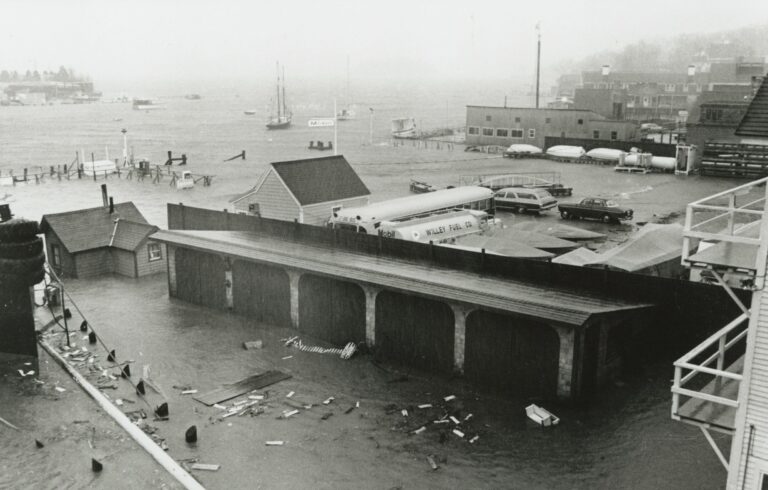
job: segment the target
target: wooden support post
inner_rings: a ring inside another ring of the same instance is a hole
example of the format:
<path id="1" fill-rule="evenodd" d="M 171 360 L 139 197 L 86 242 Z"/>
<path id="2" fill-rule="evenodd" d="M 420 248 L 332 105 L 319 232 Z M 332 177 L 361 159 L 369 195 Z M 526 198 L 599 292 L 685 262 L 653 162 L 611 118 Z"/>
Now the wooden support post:
<path id="1" fill-rule="evenodd" d="M 576 342 L 575 328 L 556 325 L 551 325 L 557 333 L 560 339 L 558 366 L 557 397 L 563 399 L 568 399 L 572 397 L 574 390 L 572 386 L 573 382 L 575 367 L 574 365 Z"/>
<path id="2" fill-rule="evenodd" d="M 472 309 L 459 304 L 449 303 L 454 315 L 454 355 L 453 368 L 456 373 L 463 374 L 464 370 L 466 335 L 466 319 Z"/>
<path id="3" fill-rule="evenodd" d="M 290 285 L 290 310 L 292 327 L 298 330 L 299 328 L 299 285 L 302 272 L 294 270 L 288 270 L 289 281 Z"/>
<path id="4" fill-rule="evenodd" d="M 365 294 L 366 302 L 365 304 L 366 308 L 365 318 L 366 316 L 366 343 L 368 347 L 375 347 L 375 331 L 376 309 L 376 298 L 381 289 L 376 287 L 363 284 L 360 284 Z"/>

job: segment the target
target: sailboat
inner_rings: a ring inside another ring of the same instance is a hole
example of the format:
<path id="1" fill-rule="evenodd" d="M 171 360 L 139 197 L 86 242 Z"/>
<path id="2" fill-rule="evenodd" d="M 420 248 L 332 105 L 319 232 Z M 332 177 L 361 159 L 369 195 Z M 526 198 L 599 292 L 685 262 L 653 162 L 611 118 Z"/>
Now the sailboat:
<path id="1" fill-rule="evenodd" d="M 267 129 L 271 130 L 276 129 L 287 129 L 291 126 L 292 113 L 288 112 L 285 99 L 285 84 L 284 67 L 282 71 L 282 80 L 280 74 L 280 67 L 278 63 L 277 90 L 277 113 L 270 118 L 266 125 Z"/>
<path id="2" fill-rule="evenodd" d="M 347 108 L 343 108 L 337 112 L 336 117 L 337 121 L 342 121 L 351 120 L 355 118 L 355 112 L 351 107 L 349 103 L 347 103 Z M 347 102 L 349 101 L 349 95 L 350 91 L 349 88 L 350 84 L 349 69 L 349 55 L 347 58 L 347 73 L 346 90 L 346 94 Z"/>

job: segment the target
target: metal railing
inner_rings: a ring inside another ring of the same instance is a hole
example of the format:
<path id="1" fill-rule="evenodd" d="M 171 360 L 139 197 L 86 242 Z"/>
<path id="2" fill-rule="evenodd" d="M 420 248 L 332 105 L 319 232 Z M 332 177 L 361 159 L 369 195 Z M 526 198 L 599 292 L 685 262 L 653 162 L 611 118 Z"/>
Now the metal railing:
<path id="1" fill-rule="evenodd" d="M 687 205 L 683 237 L 682 264 L 691 266 L 691 240 L 697 239 L 711 242 L 747 245 L 760 249 L 763 241 L 768 241 L 768 220 L 763 219 L 768 198 L 768 178 L 764 178 L 712 195 Z M 755 263 L 750 268 L 759 278 L 758 288 L 762 288 L 766 261 L 765 253 L 757 253 Z"/>
<path id="2" fill-rule="evenodd" d="M 675 370 L 673 385 L 671 390 L 673 394 L 672 411 L 672 418 L 679 421 L 681 417 L 679 411 L 681 404 L 681 397 L 688 399 L 692 398 L 719 405 L 734 408 L 738 407 L 738 389 L 743 378 L 742 373 L 729 370 L 726 364 L 726 358 L 728 351 L 745 338 L 748 330 L 749 318 L 748 312 L 744 312 L 720 330 L 708 338 L 692 350 L 674 362 Z M 718 393 L 720 387 L 728 381 L 737 383 L 736 389 L 730 391 L 735 392 L 733 399 Z"/>

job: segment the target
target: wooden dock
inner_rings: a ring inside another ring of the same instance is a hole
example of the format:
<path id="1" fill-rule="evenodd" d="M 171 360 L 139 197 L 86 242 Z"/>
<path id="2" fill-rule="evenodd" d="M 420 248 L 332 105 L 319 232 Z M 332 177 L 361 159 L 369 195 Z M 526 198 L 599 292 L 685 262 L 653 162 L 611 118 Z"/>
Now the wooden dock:
<path id="1" fill-rule="evenodd" d="M 181 172 L 173 169 L 171 165 L 152 165 L 144 161 L 122 165 L 116 164 L 116 172 L 107 171 L 101 172 L 86 173 L 82 164 L 73 163 L 61 165 L 52 165 L 47 168 L 41 166 L 26 168 L 19 172 L 12 171 L 0 172 L 0 186 L 14 186 L 18 184 L 26 184 L 30 183 L 41 184 L 47 180 L 52 181 L 65 181 L 90 179 L 94 181 L 105 180 L 112 178 L 131 180 L 142 182 L 146 180 L 158 184 L 169 178 L 169 186 L 175 187 L 176 183 L 181 177 Z M 215 175 L 203 174 L 192 174 L 195 183 L 201 183 L 206 187 L 211 185 Z"/>

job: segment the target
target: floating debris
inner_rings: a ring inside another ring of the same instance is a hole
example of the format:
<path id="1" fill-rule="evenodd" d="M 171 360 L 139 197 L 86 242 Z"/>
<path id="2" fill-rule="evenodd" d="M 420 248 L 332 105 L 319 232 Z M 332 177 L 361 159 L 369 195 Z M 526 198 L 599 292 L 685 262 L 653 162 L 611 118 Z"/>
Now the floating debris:
<path id="1" fill-rule="evenodd" d="M 426 430 L 426 426 L 423 426 L 413 431 L 414 434 L 419 434 L 425 431 Z"/>
<path id="2" fill-rule="evenodd" d="M 243 343 L 243 345 L 246 350 L 257 349 L 262 349 L 263 345 L 263 344 L 262 340 L 258 340 L 254 341 L 247 341 Z"/>
<path id="3" fill-rule="evenodd" d="M 323 403 L 324 405 L 328 405 L 335 399 L 334 397 L 330 397 L 321 403 Z"/>
<path id="4" fill-rule="evenodd" d="M 291 398 L 295 393 L 294 391 L 290 391 L 286 396 L 287 398 Z"/>
<path id="5" fill-rule="evenodd" d="M 265 441 L 265 445 L 270 446 L 282 446 L 284 445 L 284 441 L 280 440 L 276 440 L 272 441 Z"/>
<path id="6" fill-rule="evenodd" d="M 454 422 L 457 426 L 458 424 L 459 426 L 460 422 L 456 417 L 452 416 L 449 416 L 450 420 Z"/>
<path id="7" fill-rule="evenodd" d="M 321 354 L 331 354 L 338 355 L 343 359 L 347 360 L 353 356 L 357 349 L 356 344 L 352 342 L 347 343 L 344 348 L 325 348 L 317 346 L 310 346 L 303 344 L 298 337 L 293 337 L 286 340 L 285 345 L 288 346 L 292 346 L 302 351 Z"/>
<path id="8" fill-rule="evenodd" d="M 197 389 L 188 389 L 190 390 L 185 390 L 180 393 L 183 395 L 195 394 L 199 392 L 198 391 Z"/>
<path id="9" fill-rule="evenodd" d="M 287 360 L 293 358 L 293 356 L 291 355 L 283 357 L 282 356 L 282 360 Z"/>
<path id="10" fill-rule="evenodd" d="M 432 404 L 420 404 L 422 405 L 418 405 L 419 410 L 420 409 L 423 409 L 432 408 Z"/>
<path id="11" fill-rule="evenodd" d="M 453 429 L 452 433 L 453 432 L 456 435 L 461 438 L 464 438 L 465 434 L 461 431 L 457 429 Z"/>
<path id="12" fill-rule="evenodd" d="M 471 413 L 467 415 L 464 419 L 464 421 L 467 421 L 473 417 L 473 414 Z"/>
<path id="13" fill-rule="evenodd" d="M 288 411 L 283 412 L 282 418 L 287 418 L 291 417 L 291 416 L 299 413 L 299 410 L 295 409 L 294 410 Z"/>
<path id="14" fill-rule="evenodd" d="M 451 395 L 444 397 L 444 401 L 446 401 L 446 402 L 454 400 L 456 398 L 455 395 Z"/>
<path id="15" fill-rule="evenodd" d="M 438 469 L 438 466 L 435 461 L 432 455 L 430 455 L 426 457 L 426 458 L 429 464 L 433 471 Z"/>
<path id="16" fill-rule="evenodd" d="M 197 442 L 197 429 L 195 425 L 192 425 L 186 430 L 185 435 L 185 441 L 188 443 L 193 443 Z"/>
<path id="17" fill-rule="evenodd" d="M 64 388 L 59 386 L 55 386 L 54 389 L 58 392 L 63 392 L 68 391 Z"/>
<path id="18" fill-rule="evenodd" d="M 95 472 L 101 472 L 103 468 L 103 467 L 102 463 L 101 463 L 94 458 L 92 458 L 92 471 Z"/>
<path id="19" fill-rule="evenodd" d="M 402 409 L 401 412 L 401 413 L 403 417 L 407 417 L 408 415 L 408 411 L 406 409 Z"/>
<path id="20" fill-rule="evenodd" d="M 217 471 L 220 469 L 220 465 L 218 464 L 193 463 L 190 468 L 194 470 L 213 471 Z"/>
<path id="21" fill-rule="evenodd" d="M 473 444 L 479 439 L 479 435 L 476 435 L 470 439 L 469 442 L 471 444 Z"/>
<path id="22" fill-rule="evenodd" d="M 37 448 L 43 448 L 44 446 L 44 444 L 40 441 L 36 439 L 35 440 L 35 444 Z"/>

